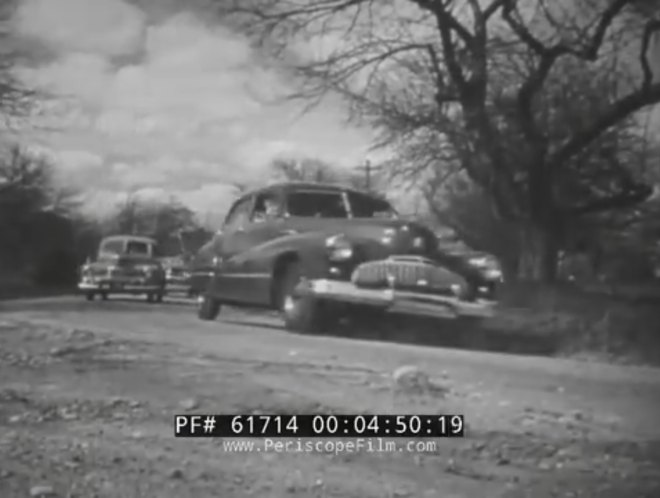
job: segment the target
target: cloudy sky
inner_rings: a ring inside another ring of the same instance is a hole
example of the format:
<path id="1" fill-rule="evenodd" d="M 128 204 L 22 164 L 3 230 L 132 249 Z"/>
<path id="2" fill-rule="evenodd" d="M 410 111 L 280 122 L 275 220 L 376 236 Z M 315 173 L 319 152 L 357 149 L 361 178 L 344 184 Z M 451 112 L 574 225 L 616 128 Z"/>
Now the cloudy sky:
<path id="1" fill-rule="evenodd" d="M 364 161 L 368 140 L 364 131 L 346 128 L 340 107 L 330 102 L 302 119 L 294 106 L 277 107 L 265 102 L 286 87 L 274 70 L 257 65 L 255 55 L 242 37 L 218 25 L 209 24 L 195 0 L 186 3 L 173 0 L 145 0 L 129 3 L 122 0 L 24 0 L 13 22 L 14 31 L 38 51 L 40 63 L 21 68 L 20 74 L 26 81 L 54 91 L 60 98 L 42 106 L 41 118 L 32 121 L 42 129 L 33 129 L 25 139 L 35 142 L 59 164 L 60 179 L 75 187 L 84 187 L 91 195 L 91 205 L 95 210 L 107 208 L 116 198 L 116 192 L 139 189 L 170 191 L 196 210 L 223 212 L 231 198 L 231 182 L 263 179 L 265 167 L 273 156 L 290 153 L 308 153 L 346 166 Z M 174 8 L 185 4 L 187 11 Z"/>
<path id="2" fill-rule="evenodd" d="M 261 182 L 266 178 L 268 161 L 279 154 L 311 155 L 348 167 L 365 161 L 370 137 L 365 130 L 347 128 L 339 102 L 328 102 L 301 119 L 299 107 L 267 104 L 288 88 L 275 69 L 260 64 L 243 37 L 210 20 L 206 7 L 214 0 L 20 0 L 20 7 L 11 25 L 18 39 L 36 56 L 29 66 L 19 67 L 19 75 L 28 84 L 45 88 L 57 97 L 41 106 L 40 117 L 31 119 L 32 129 L 19 129 L 20 138 L 37 145 L 57 163 L 60 181 L 89 193 L 89 208 L 100 213 L 116 204 L 118 193 L 137 190 L 158 195 L 163 192 L 175 195 L 196 211 L 223 214 L 233 197 L 233 182 Z M 660 108 L 653 125 L 660 131 Z"/>

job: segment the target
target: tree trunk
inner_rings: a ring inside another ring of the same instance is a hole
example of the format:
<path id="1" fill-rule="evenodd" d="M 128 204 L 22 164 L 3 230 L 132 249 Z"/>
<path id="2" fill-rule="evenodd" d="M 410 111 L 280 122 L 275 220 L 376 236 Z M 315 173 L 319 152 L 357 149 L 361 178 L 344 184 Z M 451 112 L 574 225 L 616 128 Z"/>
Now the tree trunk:
<path id="1" fill-rule="evenodd" d="M 519 258 L 509 257 L 498 257 L 501 264 L 504 281 L 509 283 L 514 282 L 518 280 L 519 274 Z"/>
<path id="2" fill-rule="evenodd" d="M 543 230 L 538 227 L 529 225 L 521 229 L 521 254 L 518 269 L 518 278 L 522 280 L 552 283 L 556 280 L 557 276 L 559 253 L 559 248 L 556 235 L 550 230 Z"/>

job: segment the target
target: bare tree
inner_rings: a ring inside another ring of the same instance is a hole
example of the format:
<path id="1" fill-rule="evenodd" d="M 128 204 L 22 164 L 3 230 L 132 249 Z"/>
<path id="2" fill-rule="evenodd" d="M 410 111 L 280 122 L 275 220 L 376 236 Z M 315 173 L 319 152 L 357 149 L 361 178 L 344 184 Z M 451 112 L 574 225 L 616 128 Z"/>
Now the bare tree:
<path id="1" fill-rule="evenodd" d="M 347 169 L 337 166 L 318 158 L 306 157 L 302 158 L 278 158 L 272 161 L 271 168 L 276 179 L 291 181 L 302 181 L 335 184 L 342 185 L 360 190 L 367 190 L 367 181 L 363 173 L 356 169 Z M 376 183 L 376 187 L 378 187 L 378 178 L 370 180 L 370 183 Z M 372 189 L 378 191 L 378 188 Z"/>
<path id="2" fill-rule="evenodd" d="M 12 118 L 27 115 L 34 101 L 35 91 L 26 87 L 16 76 L 14 70 L 17 62 L 24 55 L 17 44 L 10 27 L 11 20 L 19 4 L 19 0 L 0 0 L 0 121 L 0 127 L 8 128 L 12 127 Z"/>
<path id="3" fill-rule="evenodd" d="M 276 178 L 290 181 L 303 181 L 325 183 L 338 183 L 342 181 L 342 176 L 336 167 L 320 159 L 312 158 L 277 158 L 272 161 L 271 166 L 273 173 Z"/>
<path id="4" fill-rule="evenodd" d="M 49 251 L 71 249 L 73 228 L 72 213 L 78 205 L 74 192 L 59 189 L 54 183 L 52 165 L 43 158 L 33 156 L 17 146 L 0 155 L 0 230 L 2 241 L 0 248 L 0 270 L 4 269 L 20 273 L 31 267 L 41 264 L 41 260 Z"/>
<path id="5" fill-rule="evenodd" d="M 138 235 L 142 228 L 139 221 L 141 205 L 138 198 L 134 192 L 132 192 L 127 194 L 126 198 L 119 207 L 118 211 L 115 216 L 108 221 L 107 226 L 108 232 L 116 232 L 124 234 Z"/>
<path id="6" fill-rule="evenodd" d="M 105 224 L 105 234 L 126 234 L 150 236 L 156 240 L 163 251 L 169 254 L 179 253 L 181 249 L 181 242 L 180 235 L 182 231 L 195 231 L 198 227 L 194 213 L 177 199 L 173 197 L 164 202 L 148 201 L 141 199 L 136 192 L 130 192 L 117 211 Z"/>
<path id="7" fill-rule="evenodd" d="M 300 82 L 300 91 L 295 94 L 315 103 L 331 92 L 345 97 L 354 118 L 365 120 L 382 132 L 381 144 L 427 143 L 438 156 L 425 155 L 420 145 L 416 169 L 448 155 L 493 201 L 497 216 L 516 221 L 523 236 L 520 241 L 526 263 L 519 268 L 523 277 L 551 280 L 555 277 L 563 225 L 571 218 L 633 205 L 644 200 L 651 192 L 622 164 L 600 164 L 594 157 L 604 157 L 607 147 L 632 118 L 660 101 L 660 85 L 653 71 L 652 42 L 660 27 L 660 12 L 654 0 L 587 0 L 579 3 L 541 0 L 310 0 L 305 2 L 274 0 L 244 0 L 221 3 L 243 28 L 284 59 Z M 583 94 L 583 85 L 565 95 L 571 86 L 566 76 L 587 78 L 608 92 Z M 564 192 L 577 184 L 581 174 L 585 195 L 578 200 Z M 568 127 L 567 112 L 559 116 L 552 101 L 562 99 L 564 112 L 576 106 Z"/>

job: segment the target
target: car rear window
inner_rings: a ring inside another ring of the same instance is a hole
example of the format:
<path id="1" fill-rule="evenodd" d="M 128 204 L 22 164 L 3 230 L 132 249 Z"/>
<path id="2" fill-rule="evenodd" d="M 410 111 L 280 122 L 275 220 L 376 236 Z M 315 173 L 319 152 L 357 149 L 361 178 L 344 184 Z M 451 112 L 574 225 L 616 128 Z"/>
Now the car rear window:
<path id="1" fill-rule="evenodd" d="M 126 245 L 126 254 L 146 255 L 150 254 L 149 253 L 149 245 L 143 242 L 129 241 Z"/>
<path id="2" fill-rule="evenodd" d="M 349 202 L 353 216 L 359 218 L 391 218 L 396 217 L 396 212 L 387 200 L 357 192 L 348 192 L 348 196 Z"/>
<path id="3" fill-rule="evenodd" d="M 348 216 L 342 193 L 337 191 L 297 191 L 289 194 L 287 200 L 287 206 L 288 214 L 292 216 L 303 217 L 334 218 L 347 218 Z"/>

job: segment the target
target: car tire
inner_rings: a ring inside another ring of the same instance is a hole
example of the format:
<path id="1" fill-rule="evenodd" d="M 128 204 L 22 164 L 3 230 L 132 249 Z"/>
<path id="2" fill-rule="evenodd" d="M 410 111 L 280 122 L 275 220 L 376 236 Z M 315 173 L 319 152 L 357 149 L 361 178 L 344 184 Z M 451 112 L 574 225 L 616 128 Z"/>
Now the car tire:
<path id="1" fill-rule="evenodd" d="M 106 292 L 102 292 L 100 295 L 102 300 L 104 301 L 108 300 L 108 293 Z"/>
<path id="2" fill-rule="evenodd" d="M 95 293 L 93 292 L 86 292 L 85 295 L 86 300 L 89 301 L 93 301 L 95 298 Z"/>
<path id="3" fill-rule="evenodd" d="M 155 295 L 152 293 L 147 293 L 146 296 L 146 301 L 149 303 L 153 303 L 155 300 Z"/>
<path id="4" fill-rule="evenodd" d="M 297 297 L 291 297 L 291 301 L 286 305 L 282 311 L 285 328 L 290 331 L 305 334 L 310 334 L 319 333 L 327 331 L 329 323 L 326 304 L 313 296 L 308 295 Z"/>
<path id="5" fill-rule="evenodd" d="M 275 283 L 276 287 L 276 294 L 275 303 L 278 311 L 284 312 L 288 300 L 293 298 L 293 292 L 298 285 L 304 278 L 304 273 L 301 264 L 297 261 L 289 262 L 278 277 Z"/>
<path id="6" fill-rule="evenodd" d="M 469 302 L 473 302 L 477 300 L 479 293 L 479 285 L 476 283 L 468 281 L 465 285 L 462 285 L 459 293 L 458 298 L 463 301 Z"/>
<path id="7" fill-rule="evenodd" d="M 285 327 L 289 331 L 306 334 L 321 333 L 329 332 L 337 320 L 332 319 L 329 312 L 329 304 L 311 295 L 295 296 L 294 291 L 298 285 L 304 278 L 304 273 L 299 262 L 292 262 L 284 270 L 277 285 L 277 302 L 278 310 L 283 318 Z"/>
<path id="8" fill-rule="evenodd" d="M 198 307 L 197 311 L 199 319 L 205 321 L 212 321 L 216 319 L 219 314 L 221 307 L 221 303 L 216 299 L 212 297 L 207 293 L 199 295 L 198 302 Z"/>
<path id="9" fill-rule="evenodd" d="M 164 298 L 164 292 L 160 292 L 154 295 L 154 301 L 157 303 L 162 303 Z"/>

